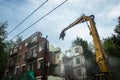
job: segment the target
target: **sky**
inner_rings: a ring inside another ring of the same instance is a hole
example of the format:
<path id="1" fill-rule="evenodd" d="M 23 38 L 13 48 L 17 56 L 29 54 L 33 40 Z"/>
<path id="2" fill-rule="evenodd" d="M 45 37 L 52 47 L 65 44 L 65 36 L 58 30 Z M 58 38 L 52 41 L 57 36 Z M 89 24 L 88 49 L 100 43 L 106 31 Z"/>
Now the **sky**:
<path id="1" fill-rule="evenodd" d="M 59 35 L 61 31 L 62 30 L 66 27 L 73 22 L 83 14 L 84 14 L 87 16 L 94 15 L 95 17 L 95 21 L 98 32 L 101 40 L 110 36 L 114 33 L 114 29 L 117 24 L 118 19 L 117 19 L 120 15 L 120 0 L 67 0 L 66 2 L 54 11 L 45 17 L 43 19 L 33 26 L 20 35 L 18 36 L 22 36 L 23 40 L 24 40 L 31 35 L 36 32 L 39 31 L 42 33 L 43 37 L 47 37 L 45 36 L 48 35 L 48 39 L 50 43 L 56 47 L 60 47 L 63 50 L 69 49 L 70 46 L 71 48 L 71 42 L 77 37 L 79 37 L 83 39 L 89 41 L 87 42 L 92 42 L 92 38 L 89 33 L 89 30 L 86 24 L 84 23 L 79 24 L 70 29 L 66 31 L 66 35 L 64 40 L 59 40 Z M 26 17 L 39 6 L 44 2 L 47 0 L 0 0 L 0 22 L 4 22 L 7 21 L 8 23 L 7 33 L 8 32 L 9 32 L 17 25 Z M 65 0 L 48 0 L 46 4 L 45 4 L 31 16 L 22 24 L 17 28 L 10 34 L 8 35 L 7 39 L 9 40 L 16 36 L 19 33 L 36 21 L 53 9 L 58 5 L 64 1 Z"/>

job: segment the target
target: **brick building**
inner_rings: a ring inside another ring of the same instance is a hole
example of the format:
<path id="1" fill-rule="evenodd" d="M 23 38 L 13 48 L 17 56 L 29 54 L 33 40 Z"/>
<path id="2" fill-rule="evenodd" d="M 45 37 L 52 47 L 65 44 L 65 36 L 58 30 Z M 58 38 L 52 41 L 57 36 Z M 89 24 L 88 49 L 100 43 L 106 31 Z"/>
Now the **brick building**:
<path id="1" fill-rule="evenodd" d="M 45 52 L 44 49 L 45 42 L 47 42 L 49 44 L 47 40 L 46 39 L 42 37 L 42 33 L 40 32 L 36 32 L 36 33 L 32 35 L 28 38 L 20 43 L 14 46 L 10 51 L 10 52 L 7 68 L 5 74 L 5 78 L 11 78 L 12 80 L 13 76 L 14 76 L 18 78 L 19 79 L 21 78 L 21 74 L 26 73 L 30 71 L 33 71 L 34 72 L 34 76 L 37 78 L 39 77 L 40 79 L 42 75 L 44 68 L 43 70 L 43 65 L 44 57 L 43 57 Z M 48 56 L 48 53 L 47 54 Z"/>

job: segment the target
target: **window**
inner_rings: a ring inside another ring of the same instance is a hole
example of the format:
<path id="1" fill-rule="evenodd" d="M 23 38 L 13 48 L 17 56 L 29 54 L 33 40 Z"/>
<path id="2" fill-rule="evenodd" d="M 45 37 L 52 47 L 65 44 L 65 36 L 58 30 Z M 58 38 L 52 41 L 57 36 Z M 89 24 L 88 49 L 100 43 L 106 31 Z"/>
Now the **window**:
<path id="1" fill-rule="evenodd" d="M 25 54 L 24 55 L 23 53 L 22 58 L 25 59 Z"/>
<path id="2" fill-rule="evenodd" d="M 10 55 L 12 55 L 12 49 L 10 52 Z"/>
<path id="3" fill-rule="evenodd" d="M 76 47 L 75 49 L 75 53 L 79 53 L 79 47 Z"/>
<path id="4" fill-rule="evenodd" d="M 36 55 L 37 49 L 36 45 L 35 47 L 31 48 L 30 50 L 30 54 L 32 57 L 35 53 Z"/>
<path id="5" fill-rule="evenodd" d="M 43 60 L 41 60 L 41 66 L 40 64 L 41 74 L 43 74 L 44 64 Z"/>
<path id="6" fill-rule="evenodd" d="M 78 69 L 77 71 L 77 75 L 80 76 L 82 75 L 81 70 L 82 69 Z"/>
<path id="7" fill-rule="evenodd" d="M 31 43 L 32 42 L 37 42 L 37 36 L 36 36 L 32 37 Z"/>
<path id="8" fill-rule="evenodd" d="M 20 51 L 22 48 L 22 44 L 20 44 L 19 49 Z"/>
<path id="9" fill-rule="evenodd" d="M 15 74 L 17 74 L 19 69 L 19 67 L 16 67 L 15 70 Z"/>
<path id="10" fill-rule="evenodd" d="M 14 53 L 17 52 L 17 48 L 18 47 L 14 48 Z"/>
<path id="11" fill-rule="evenodd" d="M 18 56 L 18 61 L 20 61 L 21 57 L 21 55 Z"/>
<path id="12" fill-rule="evenodd" d="M 86 69 L 84 69 L 84 77 L 88 76 L 87 75 Z"/>
<path id="13" fill-rule="evenodd" d="M 43 41 L 39 46 L 39 52 L 43 50 L 44 48 L 45 43 Z"/>
<path id="14" fill-rule="evenodd" d="M 16 53 L 19 46 L 17 44 L 14 48 L 14 53 Z"/>
<path id="15" fill-rule="evenodd" d="M 80 64 L 80 58 L 76 58 L 76 64 Z"/>
<path id="16" fill-rule="evenodd" d="M 37 68 L 40 69 L 41 65 L 41 61 L 39 59 L 37 62 Z"/>
<path id="17" fill-rule="evenodd" d="M 25 54 L 25 61 L 27 58 L 27 52 L 25 52 L 24 56 Z"/>
<path id="18" fill-rule="evenodd" d="M 25 48 L 28 44 L 28 43 L 26 40 L 25 44 Z"/>
<path id="19" fill-rule="evenodd" d="M 33 63 L 30 63 L 28 66 L 28 71 L 33 70 L 34 70 L 34 66 Z"/>
<path id="20" fill-rule="evenodd" d="M 40 44 L 39 48 L 39 52 L 42 51 L 42 48 Z"/>
<path id="21" fill-rule="evenodd" d="M 27 52 L 25 52 L 22 56 L 22 57 L 24 60 L 27 59 Z"/>
<path id="22" fill-rule="evenodd" d="M 15 56 L 13 59 L 14 65 L 17 60 L 17 58 Z"/>
<path id="23" fill-rule="evenodd" d="M 6 70 L 5 73 L 6 78 L 9 74 L 9 70 Z"/>
<path id="24" fill-rule="evenodd" d="M 28 71 L 32 70 L 32 64 L 29 64 L 28 67 Z"/>
<path id="25" fill-rule="evenodd" d="M 21 72 L 25 72 L 25 66 L 22 66 L 21 68 Z"/>

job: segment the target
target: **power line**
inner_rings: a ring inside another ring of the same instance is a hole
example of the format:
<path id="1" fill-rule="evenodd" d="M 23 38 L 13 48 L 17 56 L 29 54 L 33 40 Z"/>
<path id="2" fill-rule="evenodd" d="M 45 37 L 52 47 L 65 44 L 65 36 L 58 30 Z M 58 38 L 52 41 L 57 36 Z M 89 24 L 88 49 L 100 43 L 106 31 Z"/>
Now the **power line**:
<path id="1" fill-rule="evenodd" d="M 25 18 L 16 26 L 7 34 L 9 35 L 11 33 L 24 22 L 32 15 L 34 14 L 32 13 L 34 13 L 47 2 L 49 0 L 47 0 L 38 7 L 31 13 Z"/>
<path id="2" fill-rule="evenodd" d="M 49 12 L 36 21 L 28 27 L 21 32 L 11 39 L 12 40 L 21 34 L 34 25 L 45 17 L 55 10 L 69 0 L 66 0 L 60 4 Z"/>

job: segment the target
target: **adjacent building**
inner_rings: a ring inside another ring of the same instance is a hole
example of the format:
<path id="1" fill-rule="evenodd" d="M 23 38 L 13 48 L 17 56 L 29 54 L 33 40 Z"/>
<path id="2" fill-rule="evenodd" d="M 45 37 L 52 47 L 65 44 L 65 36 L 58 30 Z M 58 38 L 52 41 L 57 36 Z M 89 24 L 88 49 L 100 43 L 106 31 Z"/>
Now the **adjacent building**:
<path id="1" fill-rule="evenodd" d="M 71 80 L 86 80 L 87 79 L 86 68 L 85 63 L 85 59 L 83 55 L 83 51 L 82 46 L 74 46 L 76 47 L 71 47 L 70 49 L 66 51 L 66 53 L 68 56 L 69 57 L 64 57 L 63 60 L 64 61 L 65 73 L 68 79 L 69 78 Z"/>
<path id="2" fill-rule="evenodd" d="M 60 63 L 59 56 L 61 53 L 61 49 L 59 47 L 55 47 L 52 45 L 50 45 L 49 48 L 49 62 L 50 64 L 49 69 L 49 73 L 50 75 L 59 76 L 60 74 L 60 66 L 59 61 Z"/>

